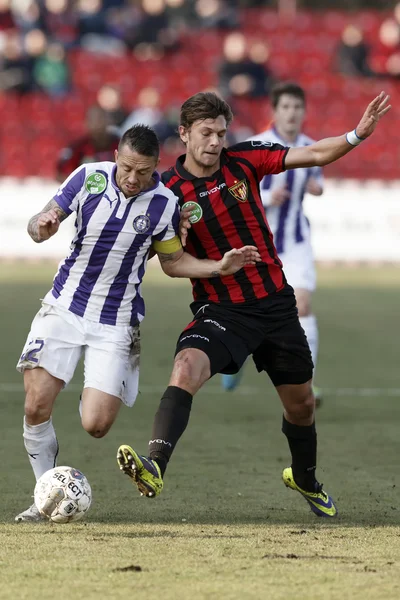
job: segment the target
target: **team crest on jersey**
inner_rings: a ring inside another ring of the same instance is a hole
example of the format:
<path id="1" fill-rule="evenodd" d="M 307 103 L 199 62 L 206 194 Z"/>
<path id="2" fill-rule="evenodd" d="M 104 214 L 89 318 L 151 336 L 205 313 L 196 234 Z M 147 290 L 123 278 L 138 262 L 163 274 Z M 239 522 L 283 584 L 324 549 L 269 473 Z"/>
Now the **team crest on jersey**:
<path id="1" fill-rule="evenodd" d="M 189 218 L 189 222 L 193 224 L 198 222 L 202 217 L 203 216 L 203 212 L 202 208 L 199 204 L 195 202 L 190 201 L 183 204 L 182 209 L 183 210 L 187 208 L 191 210 L 192 214 Z"/>
<path id="2" fill-rule="evenodd" d="M 138 215 L 133 221 L 133 227 L 136 232 L 140 234 L 146 233 L 149 229 L 151 224 L 150 219 L 147 215 Z"/>
<path id="3" fill-rule="evenodd" d="M 104 192 L 107 186 L 107 180 L 104 174 L 96 172 L 87 176 L 85 182 L 85 189 L 91 194 L 98 194 Z"/>
<path id="4" fill-rule="evenodd" d="M 228 190 L 236 199 L 242 202 L 246 202 L 248 195 L 248 189 L 247 182 L 246 180 L 242 180 L 233 185 L 233 186 L 229 187 Z"/>

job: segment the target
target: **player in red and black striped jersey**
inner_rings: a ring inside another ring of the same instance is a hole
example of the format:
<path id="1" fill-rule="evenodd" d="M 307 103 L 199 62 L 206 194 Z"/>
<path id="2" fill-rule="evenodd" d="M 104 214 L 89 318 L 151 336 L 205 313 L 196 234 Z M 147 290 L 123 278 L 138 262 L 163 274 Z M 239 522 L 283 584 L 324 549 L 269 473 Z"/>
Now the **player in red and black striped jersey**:
<path id="1" fill-rule="evenodd" d="M 162 175 L 163 183 L 178 196 L 180 206 L 191 207 L 193 212 L 191 218 L 192 224 L 186 247 L 187 251 L 196 257 L 220 259 L 226 248 L 231 248 L 233 244 L 249 244 L 257 246 L 262 259 L 259 269 L 242 269 L 236 276 L 222 280 L 192 280 L 194 299 L 198 301 L 209 301 L 219 303 L 242 303 L 259 300 L 284 288 L 286 282 L 283 274 L 281 262 L 278 258 L 260 197 L 259 183 L 266 173 L 279 173 L 285 169 L 284 163 L 288 148 L 284 148 L 278 144 L 265 144 L 258 142 L 244 142 L 227 149 L 223 148 L 220 157 L 220 167 L 217 172 L 208 177 L 198 178 L 184 168 L 185 155 L 177 160 L 176 166 Z"/>
<path id="2" fill-rule="evenodd" d="M 313 365 L 307 341 L 299 321 L 293 289 L 286 282 L 281 263 L 277 255 L 260 197 L 259 183 L 266 175 L 300 167 L 324 166 L 343 156 L 373 132 L 379 119 L 390 109 L 387 96 L 382 92 L 368 107 L 356 129 L 346 135 L 325 139 L 305 147 L 286 148 L 278 144 L 254 141 L 224 149 L 225 138 L 232 115 L 229 105 L 213 93 L 200 93 L 186 100 L 181 110 L 180 136 L 186 147 L 186 154 L 179 158 L 175 166 L 163 175 L 163 183 L 176 193 L 181 208 L 191 210 L 187 234 L 186 250 L 198 258 L 220 259 L 227 250 L 247 244 L 257 246 L 262 261 L 252 266 L 245 267 L 232 276 L 193 280 L 194 301 L 191 306 L 194 317 L 178 339 L 174 368 L 154 421 L 149 458 L 139 455 L 129 446 L 121 446 L 118 455 L 120 468 L 133 478 L 143 495 L 154 496 L 161 493 L 166 466 L 177 443 L 188 423 L 193 396 L 210 377 L 217 373 L 233 373 L 238 371 L 247 356 L 252 355 L 258 371 L 266 371 L 280 396 L 284 410 L 282 430 L 287 437 L 293 464 L 283 472 L 284 484 L 302 494 L 315 514 L 332 518 L 338 513 L 332 500 L 315 477 L 317 447 L 314 417 L 315 403 L 311 385 Z"/>

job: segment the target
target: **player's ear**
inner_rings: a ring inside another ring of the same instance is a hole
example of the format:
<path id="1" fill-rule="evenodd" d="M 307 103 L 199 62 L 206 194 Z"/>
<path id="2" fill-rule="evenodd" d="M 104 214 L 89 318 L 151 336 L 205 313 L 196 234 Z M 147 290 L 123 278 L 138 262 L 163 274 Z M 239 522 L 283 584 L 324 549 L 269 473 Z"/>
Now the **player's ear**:
<path id="1" fill-rule="evenodd" d="M 115 149 L 114 154 L 115 162 L 117 162 L 118 156 L 118 151 L 119 150 Z"/>
<path id="2" fill-rule="evenodd" d="M 179 134 L 182 141 L 186 144 L 188 140 L 188 132 L 186 128 L 184 126 L 180 125 L 179 128 Z"/>

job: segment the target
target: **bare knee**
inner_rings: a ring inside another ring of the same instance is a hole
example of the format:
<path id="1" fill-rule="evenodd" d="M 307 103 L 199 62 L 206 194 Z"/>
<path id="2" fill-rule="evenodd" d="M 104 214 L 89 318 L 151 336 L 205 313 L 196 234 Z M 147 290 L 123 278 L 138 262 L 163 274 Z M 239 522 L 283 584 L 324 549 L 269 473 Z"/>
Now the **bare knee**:
<path id="1" fill-rule="evenodd" d="M 82 394 L 81 415 L 81 420 L 83 428 L 93 437 L 98 438 L 104 437 L 108 432 L 115 420 L 119 411 L 121 404 L 120 398 L 90 387 L 85 387 Z"/>
<path id="2" fill-rule="evenodd" d="M 315 404 L 315 400 L 311 385 L 310 383 L 296 386 L 281 386 L 283 387 L 292 389 L 286 389 L 282 395 L 280 390 L 280 395 L 284 406 L 286 419 L 293 424 L 302 425 L 308 425 L 312 423 L 314 419 Z"/>
<path id="3" fill-rule="evenodd" d="M 33 385 L 27 387 L 26 393 L 24 410 L 26 419 L 29 424 L 34 425 L 42 423 L 50 418 L 52 410 L 53 400 L 45 391 L 40 389 L 37 386 Z"/>
<path id="4" fill-rule="evenodd" d="M 170 385 L 176 386 L 185 389 L 194 395 L 205 382 L 209 379 L 211 375 L 209 357 L 202 351 L 197 349 L 189 348 L 183 350 L 176 356 L 172 375 L 170 381 Z"/>
<path id="5" fill-rule="evenodd" d="M 112 424 L 88 418 L 82 418 L 82 425 L 85 430 L 93 437 L 99 439 L 105 436 L 108 432 Z"/>

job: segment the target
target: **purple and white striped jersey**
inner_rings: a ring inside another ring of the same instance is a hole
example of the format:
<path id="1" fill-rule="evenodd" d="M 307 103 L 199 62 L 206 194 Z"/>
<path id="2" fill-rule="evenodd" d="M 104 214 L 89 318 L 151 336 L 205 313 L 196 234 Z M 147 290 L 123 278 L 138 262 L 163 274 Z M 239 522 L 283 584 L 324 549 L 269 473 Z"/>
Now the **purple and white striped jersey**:
<path id="1" fill-rule="evenodd" d="M 266 175 L 260 184 L 261 198 L 265 209 L 268 222 L 274 237 L 274 242 L 278 255 L 290 249 L 293 245 L 309 239 L 310 233 L 309 222 L 304 213 L 302 204 L 308 180 L 312 175 L 323 187 L 323 176 L 321 167 L 314 167 L 310 168 L 301 168 L 290 170 L 274 175 Z M 301 132 L 295 142 L 291 144 L 281 138 L 274 127 L 250 138 L 250 140 L 259 140 L 265 142 L 278 143 L 287 147 L 298 147 L 313 144 L 313 140 Z M 286 187 L 290 194 L 287 200 L 280 206 L 270 206 L 270 197 L 272 189 Z"/>
<path id="2" fill-rule="evenodd" d="M 76 233 L 72 241 L 69 256 L 60 264 L 51 289 L 44 298 L 44 302 L 61 306 L 82 317 L 101 323 L 115 325 L 134 325 L 143 319 L 145 312 L 144 303 L 141 293 L 141 284 L 152 243 L 170 240 L 177 235 L 179 223 L 179 209 L 175 195 L 161 183 L 158 173 L 152 174 L 156 182 L 154 187 L 131 198 L 126 198 L 116 185 L 115 177 L 116 165 L 111 162 L 87 163 L 74 171 L 60 187 L 54 198 L 57 203 L 68 214 L 76 212 Z"/>

